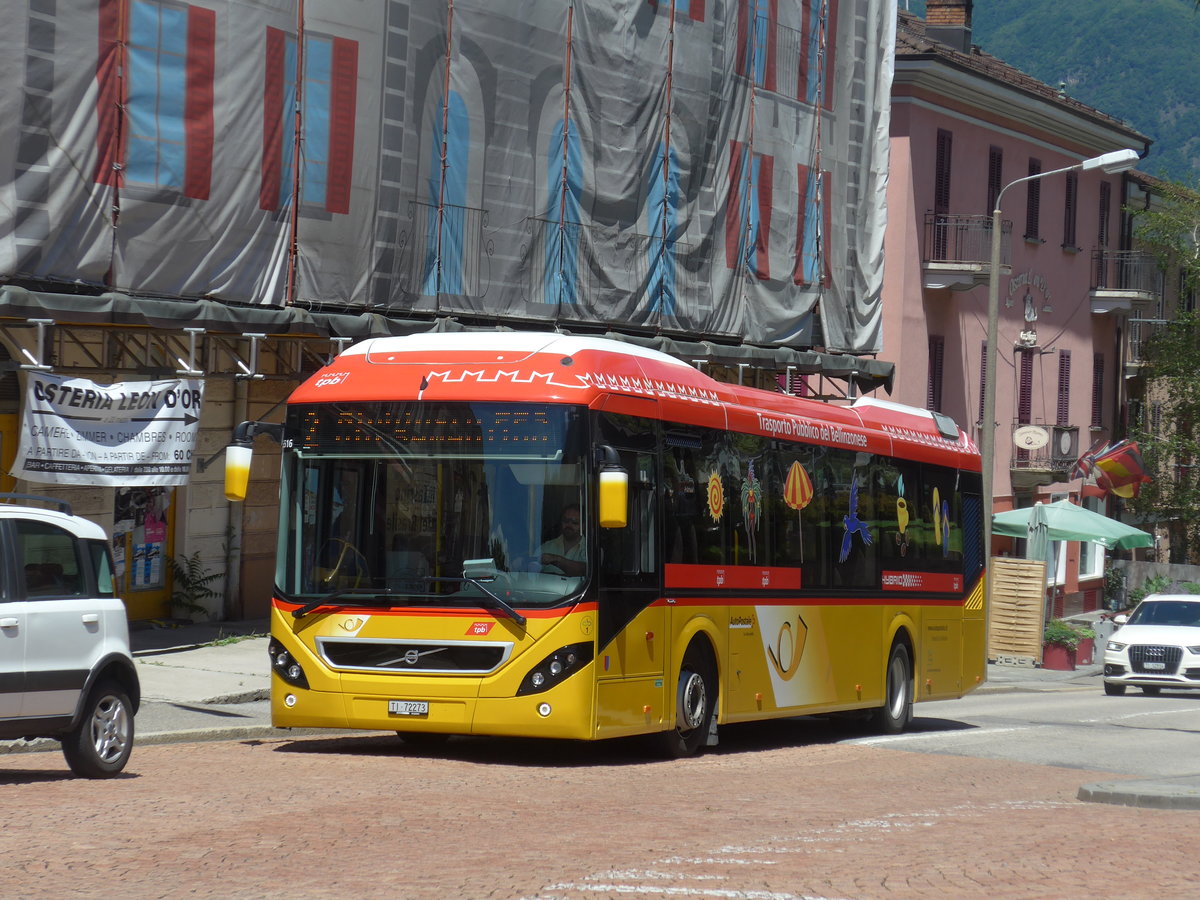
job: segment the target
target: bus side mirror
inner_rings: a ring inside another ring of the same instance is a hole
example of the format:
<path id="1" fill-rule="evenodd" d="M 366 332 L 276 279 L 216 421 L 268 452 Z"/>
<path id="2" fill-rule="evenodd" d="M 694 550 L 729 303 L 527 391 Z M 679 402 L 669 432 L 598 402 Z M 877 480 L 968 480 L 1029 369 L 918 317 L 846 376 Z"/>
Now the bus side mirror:
<path id="1" fill-rule="evenodd" d="M 235 502 L 244 501 L 247 496 L 250 467 L 252 456 L 252 447 L 248 444 L 232 443 L 225 450 L 225 496 L 227 500 Z"/>
<path id="2" fill-rule="evenodd" d="M 619 457 L 613 447 L 601 447 L 603 457 L 599 472 L 599 523 L 602 528 L 625 528 L 628 521 L 628 473 L 620 464 Z"/>

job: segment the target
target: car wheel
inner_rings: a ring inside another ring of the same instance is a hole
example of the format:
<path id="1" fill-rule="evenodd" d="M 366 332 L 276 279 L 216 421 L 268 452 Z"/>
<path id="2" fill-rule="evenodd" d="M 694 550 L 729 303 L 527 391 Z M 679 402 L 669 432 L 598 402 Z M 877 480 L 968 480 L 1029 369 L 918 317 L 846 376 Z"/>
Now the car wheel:
<path id="1" fill-rule="evenodd" d="M 908 649 L 903 643 L 898 642 L 892 645 L 886 671 L 885 704 L 874 712 L 873 723 L 876 730 L 883 734 L 897 734 L 902 732 L 910 722 L 912 717 L 913 693 L 912 669 Z"/>
<path id="2" fill-rule="evenodd" d="M 129 697 L 124 688 L 112 681 L 103 681 L 96 684 L 88 696 L 79 722 L 75 729 L 62 739 L 62 749 L 70 769 L 79 776 L 90 778 L 108 778 L 119 774 L 125 766 L 131 753 L 134 739 L 134 718 Z"/>
<path id="3" fill-rule="evenodd" d="M 676 692 L 675 727 L 659 736 L 659 745 L 663 754 L 669 758 L 682 758 L 696 754 L 709 735 L 715 715 L 717 695 L 716 665 L 706 641 L 697 638 L 689 646 L 680 669 Z"/>
<path id="4" fill-rule="evenodd" d="M 1144 695 L 1151 696 L 1158 696 L 1161 691 L 1161 687 L 1157 686 L 1142 686 L 1141 689 Z"/>
<path id="5" fill-rule="evenodd" d="M 1126 685 L 1104 682 L 1104 688 L 1105 694 L 1109 696 L 1121 696 L 1126 694 Z"/>

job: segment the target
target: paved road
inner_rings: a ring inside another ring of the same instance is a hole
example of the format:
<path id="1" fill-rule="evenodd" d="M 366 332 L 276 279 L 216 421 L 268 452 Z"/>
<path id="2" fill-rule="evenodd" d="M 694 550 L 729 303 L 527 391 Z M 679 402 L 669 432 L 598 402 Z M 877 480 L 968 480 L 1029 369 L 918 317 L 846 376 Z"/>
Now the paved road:
<path id="1" fill-rule="evenodd" d="M 1195 837 L 1200 811 L 1165 811 L 1077 802 L 1076 791 L 1097 772 L 836 743 L 845 734 L 804 719 L 727 729 L 718 751 L 678 763 L 649 761 L 636 743 L 589 745 L 456 738 L 433 756 L 411 750 L 389 734 L 140 746 L 125 777 L 101 783 L 69 778 L 55 753 L 8 756 L 0 770 L 4 817 L 0 840 L 6 896 L 266 898 L 498 898 L 502 900 L 590 900 L 622 896 L 784 900 L 799 898 L 1065 898 L 1115 896 L 1161 900 L 1195 896 Z"/>

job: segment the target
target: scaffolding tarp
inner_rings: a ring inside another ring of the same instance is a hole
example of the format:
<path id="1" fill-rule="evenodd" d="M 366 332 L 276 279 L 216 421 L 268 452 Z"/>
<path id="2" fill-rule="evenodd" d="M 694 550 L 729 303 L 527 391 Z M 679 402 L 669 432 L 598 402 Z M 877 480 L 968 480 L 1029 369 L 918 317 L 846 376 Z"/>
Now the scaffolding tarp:
<path id="1" fill-rule="evenodd" d="M 107 295 L 116 294 L 278 308 L 298 307 L 391 317 L 426 316 L 520 324 L 597 327 L 628 333 L 862 354 L 879 351 L 888 116 L 896 10 L 894 0 L 397 0 L 352 4 L 331 0 L 60 0 L 53 4 L 6 4 L 0 15 L 0 108 L 11 137 L 0 148 L 0 280 Z"/>

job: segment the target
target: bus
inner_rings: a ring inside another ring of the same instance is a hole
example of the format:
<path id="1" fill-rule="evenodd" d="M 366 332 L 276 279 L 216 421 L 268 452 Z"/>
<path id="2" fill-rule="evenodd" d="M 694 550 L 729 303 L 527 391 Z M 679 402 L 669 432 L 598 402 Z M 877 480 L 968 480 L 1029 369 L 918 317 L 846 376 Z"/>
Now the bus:
<path id="1" fill-rule="evenodd" d="M 524 736 L 587 740 L 643 735 L 677 758 L 716 744 L 719 726 L 777 717 L 837 713 L 869 717 L 884 734 L 904 730 L 916 701 L 957 698 L 984 682 L 986 670 L 982 477 L 978 450 L 970 437 L 945 415 L 868 397 L 840 404 L 720 382 L 685 362 L 633 343 L 551 333 L 490 332 L 373 338 L 349 347 L 293 392 L 282 423 L 243 422 L 227 452 L 227 494 L 245 498 L 250 440 L 263 430 L 282 440 L 278 552 L 270 631 L 272 722 L 277 727 L 387 730 L 415 743 L 457 735 Z"/>

